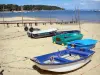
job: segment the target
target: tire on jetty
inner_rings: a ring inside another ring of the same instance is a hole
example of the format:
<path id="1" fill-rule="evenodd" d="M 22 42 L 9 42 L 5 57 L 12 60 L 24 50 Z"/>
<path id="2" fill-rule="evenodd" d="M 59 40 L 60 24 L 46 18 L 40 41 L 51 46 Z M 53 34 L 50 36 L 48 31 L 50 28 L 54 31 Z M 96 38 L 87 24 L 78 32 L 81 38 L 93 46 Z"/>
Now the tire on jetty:
<path id="1" fill-rule="evenodd" d="M 32 33 L 34 30 L 33 26 L 32 28 L 31 26 L 29 30 L 31 33 L 30 37 L 33 38 Z"/>
<path id="2" fill-rule="evenodd" d="M 26 25 L 24 28 L 25 31 L 28 31 L 28 27 Z"/>

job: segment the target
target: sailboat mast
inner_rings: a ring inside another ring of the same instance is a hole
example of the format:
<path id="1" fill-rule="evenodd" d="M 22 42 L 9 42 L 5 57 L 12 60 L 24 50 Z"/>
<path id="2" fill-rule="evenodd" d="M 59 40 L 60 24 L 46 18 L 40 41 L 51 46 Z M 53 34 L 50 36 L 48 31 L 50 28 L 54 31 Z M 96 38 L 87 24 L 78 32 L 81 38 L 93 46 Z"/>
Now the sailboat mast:
<path id="1" fill-rule="evenodd" d="M 80 19 L 80 12 L 79 8 L 77 10 L 78 18 L 79 28 L 81 32 L 81 30 Z"/>
<path id="2" fill-rule="evenodd" d="M 3 17 L 3 23 L 5 27 L 4 20 L 4 4 L 3 7 L 3 15 L 2 13 Z"/>
<path id="3" fill-rule="evenodd" d="M 50 11 L 50 25 L 51 23 L 51 9 Z"/>
<path id="4" fill-rule="evenodd" d="M 21 10 L 22 16 L 22 27 L 23 25 L 23 6 L 21 6 Z"/>
<path id="5" fill-rule="evenodd" d="M 75 7 L 75 20 L 77 24 L 77 11 Z"/>

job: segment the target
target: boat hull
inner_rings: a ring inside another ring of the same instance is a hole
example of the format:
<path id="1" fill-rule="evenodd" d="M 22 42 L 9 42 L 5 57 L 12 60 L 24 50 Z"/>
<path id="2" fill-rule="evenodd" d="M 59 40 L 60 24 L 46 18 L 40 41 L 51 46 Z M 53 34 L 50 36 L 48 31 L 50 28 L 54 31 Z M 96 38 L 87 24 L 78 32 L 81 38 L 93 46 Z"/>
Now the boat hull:
<path id="1" fill-rule="evenodd" d="M 81 46 L 77 46 L 77 48 L 82 48 L 87 49 L 91 49 L 95 47 L 95 44 L 93 44 L 91 45 Z"/>
<path id="2" fill-rule="evenodd" d="M 75 40 L 79 40 L 83 38 L 83 34 L 75 33 L 69 33 L 67 34 L 62 34 L 54 36 L 52 38 L 53 43 L 61 45 L 68 45 L 68 43 Z"/>
<path id="3" fill-rule="evenodd" d="M 96 44 L 90 44 L 92 45 L 88 45 L 78 46 L 76 44 L 75 48 L 79 48 L 88 49 L 93 49 L 94 48 Z M 70 48 L 72 47 L 68 45 L 68 48 Z"/>
<path id="4" fill-rule="evenodd" d="M 97 40 L 91 39 L 85 39 L 81 40 L 76 40 L 68 43 L 68 47 L 71 48 L 72 47 L 79 48 L 90 49 L 94 48 L 97 42 Z"/>
<path id="5" fill-rule="evenodd" d="M 67 72 L 75 70 L 83 66 L 89 62 L 90 60 L 91 62 L 91 57 L 93 56 L 91 56 L 86 59 L 75 62 L 67 64 L 57 65 L 42 65 L 35 63 L 36 65 L 37 66 L 42 69 L 45 70 L 51 71 L 54 72 Z"/>
<path id="6" fill-rule="evenodd" d="M 28 34 L 27 32 L 28 37 L 35 38 L 39 38 L 48 37 L 55 36 L 55 32 L 51 32 L 39 34 L 33 34 L 28 32 Z"/>

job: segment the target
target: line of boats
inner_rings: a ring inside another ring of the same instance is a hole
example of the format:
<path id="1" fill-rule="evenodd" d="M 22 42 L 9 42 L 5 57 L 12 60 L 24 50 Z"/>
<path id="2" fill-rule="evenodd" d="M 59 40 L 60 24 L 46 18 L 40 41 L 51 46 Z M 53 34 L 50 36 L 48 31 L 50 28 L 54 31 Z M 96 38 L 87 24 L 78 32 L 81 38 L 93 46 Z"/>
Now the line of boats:
<path id="1" fill-rule="evenodd" d="M 77 69 L 83 66 L 92 60 L 91 59 L 91 58 L 95 52 L 96 51 L 90 50 L 94 48 L 97 42 L 97 40 L 91 39 L 81 39 L 83 38 L 83 34 L 80 34 L 82 33 L 78 30 L 64 31 L 57 31 L 57 29 L 55 28 L 52 29 L 45 30 L 29 31 L 27 29 L 27 33 L 29 37 L 34 38 L 38 38 L 43 37 L 52 36 L 52 41 L 53 43 L 66 46 L 67 47 L 63 50 L 62 50 L 55 52 L 39 56 L 34 57 L 31 59 L 36 65 L 37 66 L 42 69 L 45 70 L 46 70 L 54 72 L 63 72 L 72 71 Z"/>

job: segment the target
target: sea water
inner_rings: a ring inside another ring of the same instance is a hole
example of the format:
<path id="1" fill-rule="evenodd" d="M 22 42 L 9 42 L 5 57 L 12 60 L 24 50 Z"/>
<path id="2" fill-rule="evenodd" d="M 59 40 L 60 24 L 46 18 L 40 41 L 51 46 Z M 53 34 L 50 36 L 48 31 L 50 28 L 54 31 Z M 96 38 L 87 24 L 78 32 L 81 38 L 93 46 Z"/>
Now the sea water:
<path id="1" fill-rule="evenodd" d="M 27 12 L 29 11 L 19 12 L 0 12 L 0 17 L 4 17 L 2 16 L 7 17 L 13 17 L 22 16 L 23 15 L 25 17 L 29 17 L 44 18 L 56 18 L 58 20 L 65 21 L 69 21 L 76 20 L 76 18 L 81 20 L 79 21 L 93 22 L 100 22 L 100 11 L 84 11 L 80 10 L 79 12 L 76 12 L 72 10 L 44 10 L 42 11 L 31 11 Z"/>

